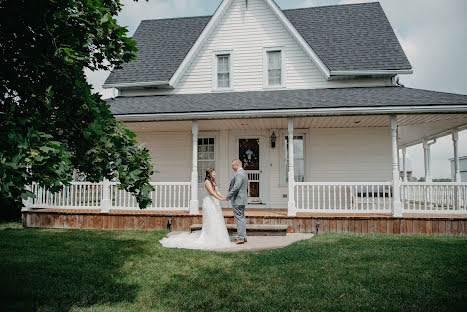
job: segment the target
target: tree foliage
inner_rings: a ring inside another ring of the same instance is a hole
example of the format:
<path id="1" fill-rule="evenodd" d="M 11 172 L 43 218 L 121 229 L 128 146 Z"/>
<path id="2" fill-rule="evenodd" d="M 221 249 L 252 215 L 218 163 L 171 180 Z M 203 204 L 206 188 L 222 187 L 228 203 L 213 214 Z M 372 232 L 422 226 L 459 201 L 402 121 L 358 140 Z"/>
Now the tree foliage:
<path id="1" fill-rule="evenodd" d="M 109 109 L 109 105 L 93 92 L 84 75 L 84 69 L 97 70 L 109 70 L 135 58 L 136 44 L 127 34 L 127 29 L 118 25 L 115 17 L 121 9 L 120 0 L 0 0 L 0 122 L 0 201 L 17 206 L 21 205 L 21 199 L 32 195 L 25 187 L 34 181 L 54 191 L 71 182 L 73 167 L 85 174 L 89 181 L 101 181 L 104 177 L 109 179 L 118 178 L 122 187 L 135 195 L 141 208 L 145 208 L 150 202 L 148 195 L 152 189 L 148 177 L 153 173 L 147 148 L 136 146 L 135 136 L 125 125 L 116 121 Z"/>

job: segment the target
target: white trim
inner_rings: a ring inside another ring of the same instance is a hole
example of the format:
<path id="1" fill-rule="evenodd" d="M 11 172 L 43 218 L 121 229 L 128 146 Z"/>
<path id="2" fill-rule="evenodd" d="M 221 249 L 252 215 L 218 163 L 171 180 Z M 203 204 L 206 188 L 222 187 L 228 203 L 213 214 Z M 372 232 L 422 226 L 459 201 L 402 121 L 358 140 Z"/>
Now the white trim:
<path id="1" fill-rule="evenodd" d="M 214 158 L 215 166 L 218 166 L 219 169 L 219 157 L 218 152 L 219 154 L 219 149 L 218 144 L 221 143 L 217 140 L 219 140 L 219 132 L 217 131 L 208 131 L 206 132 L 199 132 L 198 135 L 198 139 L 210 138 L 214 138 Z M 200 188 L 204 188 L 203 184 L 205 184 L 202 182 L 198 183 Z M 217 173 L 219 173 L 219 170 L 216 170 L 216 172 L 217 176 L 216 180 L 219 181 L 219 176 Z M 199 154 L 199 150 L 198 148 L 198 152 Z M 199 163 L 199 159 L 198 157 L 198 161 Z M 204 179 L 204 175 L 203 173 L 203 177 Z"/>
<path id="2" fill-rule="evenodd" d="M 178 82 L 193 60 L 202 46 L 232 3 L 234 0 L 223 0 L 216 11 L 182 62 L 168 83 L 172 86 L 175 87 Z M 304 39 L 273 0 L 265 0 L 265 1 L 290 33 L 297 40 L 299 44 L 310 57 L 312 60 L 322 72 L 328 80 L 330 77 L 330 71 L 328 68 Z"/>
<path id="3" fill-rule="evenodd" d="M 365 70 L 343 71 L 335 71 L 331 70 L 330 73 L 331 76 L 351 76 L 382 75 L 387 75 L 408 74 L 412 74 L 414 70 L 410 69 L 406 69 L 402 70 Z"/>
<path id="4" fill-rule="evenodd" d="M 260 141 L 259 145 L 260 151 L 260 169 L 259 167 L 260 175 L 260 197 L 262 204 L 256 203 L 247 204 L 246 208 L 264 208 L 271 204 L 271 200 L 270 193 L 271 189 L 270 180 L 270 171 L 269 167 L 270 159 L 270 152 L 268 131 L 262 130 L 238 130 L 236 131 L 230 131 L 229 136 L 229 144 L 230 156 L 232 159 L 239 158 L 238 152 L 239 152 L 238 145 L 239 139 L 249 139 L 258 138 Z M 231 170 L 229 173 L 228 180 L 230 181 L 234 174 Z"/>
<path id="5" fill-rule="evenodd" d="M 117 120 L 126 121 L 164 120 L 181 120 L 204 119 L 218 118 L 222 119 L 239 118 L 249 118 L 287 116 L 310 116 L 333 115 L 358 115 L 363 114 L 370 115 L 393 114 L 415 114 L 438 113 L 467 113 L 467 105 L 442 105 L 440 106 L 406 106 L 384 107 L 341 108 L 309 109 L 293 109 L 263 110 L 208 112 L 180 113 L 143 114 L 114 115 Z"/>
<path id="6" fill-rule="evenodd" d="M 170 85 L 175 87 L 199 51 L 201 47 L 214 29 L 217 24 L 230 6 L 234 0 L 223 0 L 210 20 L 184 59 L 173 75 L 169 82 Z"/>
<path id="7" fill-rule="evenodd" d="M 212 91 L 214 92 L 218 92 L 233 91 L 233 57 L 233 50 L 215 50 L 217 51 L 212 51 Z M 229 87 L 227 88 L 219 88 L 218 85 L 218 56 L 220 55 L 228 55 L 229 57 Z"/>
<path id="8" fill-rule="evenodd" d="M 147 87 L 165 86 L 169 87 L 169 81 L 149 81 L 147 82 L 136 82 L 122 83 L 108 84 L 104 84 L 103 83 L 102 88 L 107 89 L 113 88 L 122 89 L 135 88 L 142 87 L 140 88 Z"/>
<path id="9" fill-rule="evenodd" d="M 277 4 L 272 0 L 265 0 L 265 1 L 290 33 L 297 40 L 299 44 L 310 57 L 328 80 L 331 75 L 329 69 L 319 57 L 309 44 L 305 40 L 293 25 L 288 19 Z"/>
<path id="10" fill-rule="evenodd" d="M 263 50 L 263 89 L 269 89 L 267 90 L 276 89 L 282 89 L 286 88 L 285 73 L 286 70 L 285 65 L 285 56 L 286 50 L 284 46 L 279 46 L 277 47 L 264 47 Z M 281 53 L 281 85 L 279 85 L 269 86 L 269 71 L 268 52 L 274 52 L 272 51 L 277 51 Z"/>

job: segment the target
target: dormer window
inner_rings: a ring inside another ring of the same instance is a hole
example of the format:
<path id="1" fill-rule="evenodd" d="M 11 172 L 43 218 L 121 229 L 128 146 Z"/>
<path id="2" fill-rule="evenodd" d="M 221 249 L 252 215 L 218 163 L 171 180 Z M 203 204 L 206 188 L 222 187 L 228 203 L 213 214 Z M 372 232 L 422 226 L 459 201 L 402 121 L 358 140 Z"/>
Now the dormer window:
<path id="1" fill-rule="evenodd" d="M 264 77 L 263 82 L 265 88 L 280 88 L 285 86 L 284 81 L 284 67 L 283 69 L 284 61 L 284 52 L 282 48 L 265 48 L 264 51 L 264 57 L 263 66 L 264 70 L 263 73 Z"/>
<path id="2" fill-rule="evenodd" d="M 217 90 L 221 91 L 230 90 L 232 89 L 232 55 L 231 51 L 218 51 L 213 53 L 213 90 Z"/>

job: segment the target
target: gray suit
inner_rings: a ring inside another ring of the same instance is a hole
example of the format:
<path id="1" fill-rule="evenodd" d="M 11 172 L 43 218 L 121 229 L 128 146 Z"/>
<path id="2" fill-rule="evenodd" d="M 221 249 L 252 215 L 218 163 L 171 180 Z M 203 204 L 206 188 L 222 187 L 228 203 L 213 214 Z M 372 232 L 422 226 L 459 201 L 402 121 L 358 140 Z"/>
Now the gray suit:
<path id="1" fill-rule="evenodd" d="M 246 173 L 244 169 L 239 169 L 235 174 L 231 180 L 229 188 L 229 192 L 226 197 L 227 200 L 231 200 L 235 220 L 237 227 L 238 239 L 243 241 L 246 237 L 246 221 L 244 213 L 245 206 L 247 203 L 247 196 L 248 178 Z"/>

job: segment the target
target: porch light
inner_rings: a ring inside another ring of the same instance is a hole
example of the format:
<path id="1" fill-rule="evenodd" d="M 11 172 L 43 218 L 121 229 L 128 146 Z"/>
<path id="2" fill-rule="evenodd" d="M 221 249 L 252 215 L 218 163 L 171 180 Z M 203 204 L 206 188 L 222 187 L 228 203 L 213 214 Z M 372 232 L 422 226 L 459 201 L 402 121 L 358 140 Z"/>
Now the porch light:
<path id="1" fill-rule="evenodd" d="M 271 148 L 275 148 L 276 140 L 276 136 L 274 132 L 273 132 L 270 138 L 271 144 Z"/>
<path id="2" fill-rule="evenodd" d="M 315 224 L 316 228 L 316 234 L 318 234 L 320 222 L 316 222 Z"/>

